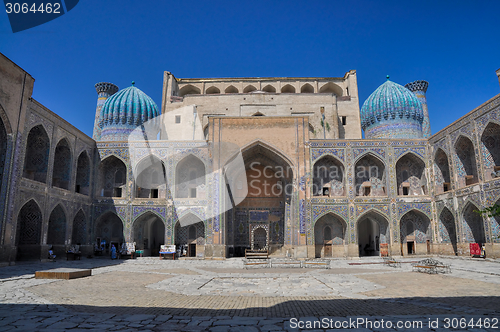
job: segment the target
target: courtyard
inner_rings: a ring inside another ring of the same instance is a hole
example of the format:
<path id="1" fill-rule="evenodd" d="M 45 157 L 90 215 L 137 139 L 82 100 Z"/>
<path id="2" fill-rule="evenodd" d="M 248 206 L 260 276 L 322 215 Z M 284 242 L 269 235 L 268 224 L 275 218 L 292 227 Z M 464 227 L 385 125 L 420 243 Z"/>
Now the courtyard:
<path id="1" fill-rule="evenodd" d="M 15 265 L 0 268 L 0 330 L 5 331 L 109 330 L 132 331 L 291 331 L 335 328 L 333 322 L 369 320 L 369 325 L 356 325 L 355 330 L 412 330 L 394 326 L 382 328 L 376 322 L 422 322 L 423 326 L 417 326 L 413 330 L 436 330 L 428 326 L 430 321 L 439 320 L 439 328 L 443 330 L 457 329 L 480 331 L 498 328 L 494 323 L 500 316 L 500 260 L 445 257 L 434 257 L 451 266 L 452 274 L 430 274 L 413 272 L 411 263 L 422 258 L 415 257 L 402 259 L 401 269 L 384 265 L 381 258 L 373 257 L 356 260 L 335 259 L 330 261 L 330 269 L 312 268 L 244 268 L 243 259 L 211 260 L 161 260 L 156 257 L 147 257 L 130 260 L 113 260 L 103 257 L 78 261 L 34 262 L 20 262 Z M 35 279 L 34 272 L 60 267 L 92 269 L 92 276 L 69 280 Z M 447 329 L 444 324 L 447 319 L 450 325 L 453 320 L 456 324 Z M 460 329 L 460 320 L 468 322 Z M 486 329 L 483 324 L 487 319 L 490 323 Z M 354 325 L 343 325 L 352 330 Z M 323 322 L 324 326 L 313 324 Z"/>

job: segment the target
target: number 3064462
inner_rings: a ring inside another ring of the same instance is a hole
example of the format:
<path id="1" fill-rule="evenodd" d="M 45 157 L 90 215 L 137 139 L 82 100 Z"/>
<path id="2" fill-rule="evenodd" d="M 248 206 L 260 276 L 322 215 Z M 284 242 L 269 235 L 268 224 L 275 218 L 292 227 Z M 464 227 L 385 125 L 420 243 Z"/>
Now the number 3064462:
<path id="1" fill-rule="evenodd" d="M 21 3 L 5 3 L 7 14 L 16 13 L 14 14 L 24 13 L 22 14 L 36 13 L 59 14 L 61 14 L 61 3 L 42 3 L 37 6 L 34 2 L 31 6 L 26 3 L 19 4 Z"/>

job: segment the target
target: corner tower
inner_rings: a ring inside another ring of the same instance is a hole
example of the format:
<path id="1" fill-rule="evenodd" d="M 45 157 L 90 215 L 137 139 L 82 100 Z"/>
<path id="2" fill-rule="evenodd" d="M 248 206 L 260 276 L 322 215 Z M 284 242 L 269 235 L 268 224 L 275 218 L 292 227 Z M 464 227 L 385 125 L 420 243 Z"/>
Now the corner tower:
<path id="1" fill-rule="evenodd" d="M 119 90 L 118 86 L 111 83 L 103 82 L 95 84 L 95 86 L 98 96 L 96 111 L 95 120 L 93 131 L 93 139 L 96 141 L 100 141 L 101 137 L 101 128 L 99 127 L 100 117 L 102 107 L 107 99 L 114 94 Z"/>
<path id="2" fill-rule="evenodd" d="M 415 94 L 416 97 L 418 98 L 422 105 L 423 113 L 423 122 L 422 124 L 423 138 L 429 138 L 431 135 L 430 121 L 429 117 L 427 104 L 426 97 L 426 93 L 428 86 L 428 82 L 424 80 L 416 80 L 418 81 L 411 82 L 406 84 L 405 87 Z"/>

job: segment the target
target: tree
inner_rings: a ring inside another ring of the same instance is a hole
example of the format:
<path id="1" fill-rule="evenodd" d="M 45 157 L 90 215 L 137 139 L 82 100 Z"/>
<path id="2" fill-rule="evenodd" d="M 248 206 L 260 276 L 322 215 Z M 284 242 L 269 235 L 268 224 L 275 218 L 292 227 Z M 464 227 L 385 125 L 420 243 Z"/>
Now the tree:
<path id="1" fill-rule="evenodd" d="M 483 216 L 493 217 L 500 216 L 500 205 L 496 204 L 492 206 L 487 208 L 486 208 L 483 210 L 475 211 L 478 213 Z"/>

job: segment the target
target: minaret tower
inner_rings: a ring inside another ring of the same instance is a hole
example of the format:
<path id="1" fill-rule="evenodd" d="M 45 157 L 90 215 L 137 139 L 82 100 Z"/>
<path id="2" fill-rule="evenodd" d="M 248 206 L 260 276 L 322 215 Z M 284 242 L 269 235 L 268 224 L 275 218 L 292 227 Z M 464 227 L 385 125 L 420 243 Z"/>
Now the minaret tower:
<path id="1" fill-rule="evenodd" d="M 427 104 L 426 97 L 426 93 L 428 86 L 428 82 L 423 80 L 418 80 L 407 84 L 406 83 L 405 87 L 415 94 L 421 103 L 422 105 L 424 118 L 423 119 L 422 128 L 423 134 L 423 138 L 428 138 L 431 136 L 431 132 L 430 123 Z"/>
<path id="2" fill-rule="evenodd" d="M 98 98 L 97 103 L 95 120 L 93 132 L 93 139 L 96 141 L 100 141 L 101 133 L 101 128 L 99 127 L 100 115 L 102 107 L 107 99 L 114 94 L 119 90 L 118 86 L 111 83 L 101 82 L 94 85 L 98 94 Z"/>

